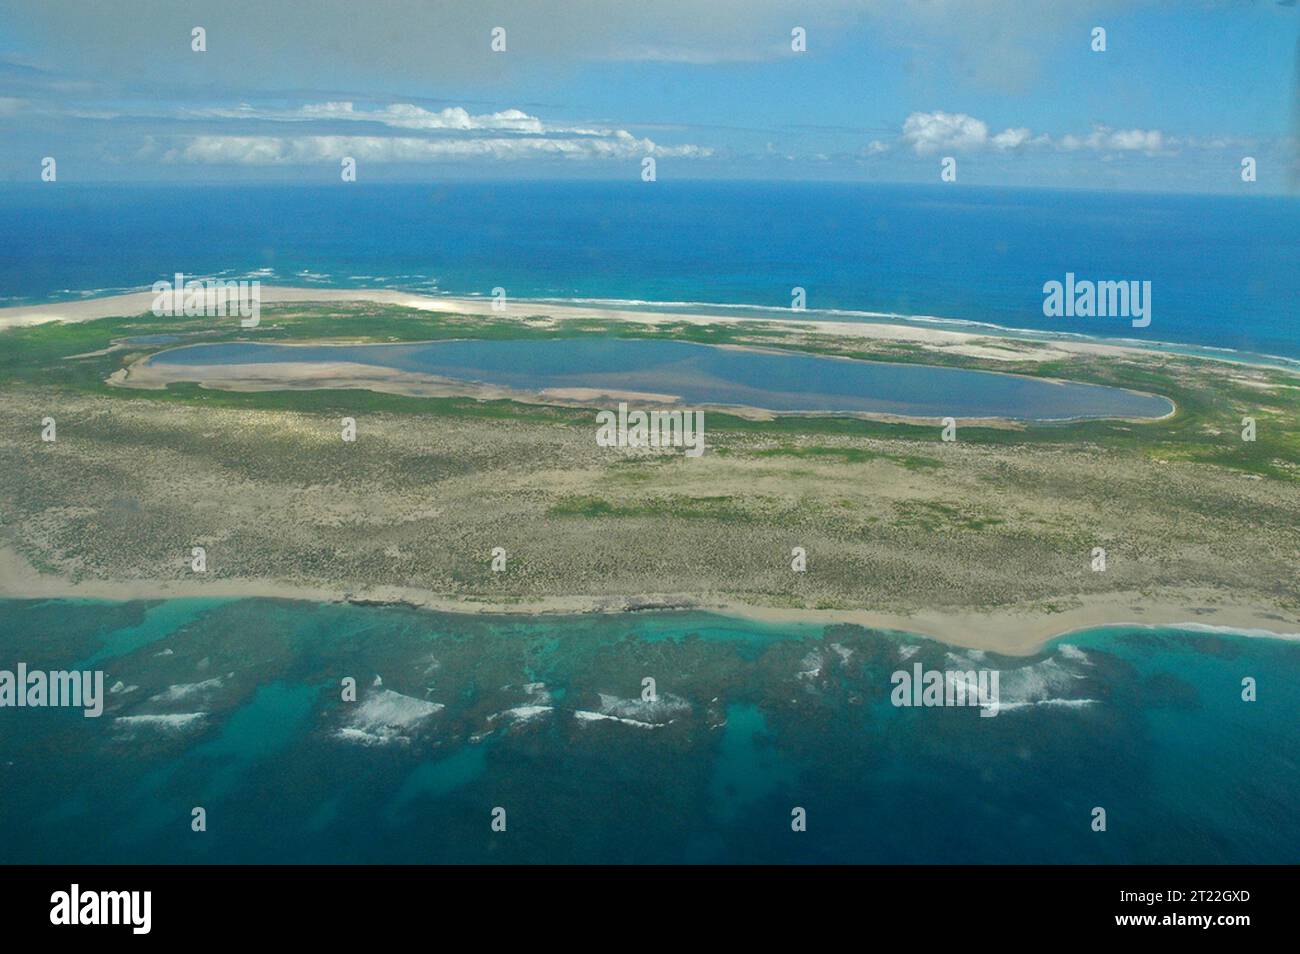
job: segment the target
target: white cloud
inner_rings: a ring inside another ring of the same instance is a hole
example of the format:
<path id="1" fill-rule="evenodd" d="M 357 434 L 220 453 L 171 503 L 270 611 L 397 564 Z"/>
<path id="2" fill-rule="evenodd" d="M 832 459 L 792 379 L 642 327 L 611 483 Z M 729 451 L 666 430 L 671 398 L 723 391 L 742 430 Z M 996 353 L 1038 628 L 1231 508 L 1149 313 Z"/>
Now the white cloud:
<path id="1" fill-rule="evenodd" d="M 509 138 L 503 137 L 426 139 L 411 137 L 309 136 L 296 137 L 208 135 L 190 137 L 164 154 L 163 161 L 171 162 L 255 165 L 289 165 L 337 161 L 347 155 L 361 162 L 392 163 L 484 159 L 505 161 L 544 158 L 588 160 L 597 159 L 632 159 L 648 156 L 663 158 L 702 158 L 711 155 L 713 150 L 693 145 L 661 146 L 648 139 L 638 139 L 625 131 L 608 138 Z"/>
<path id="2" fill-rule="evenodd" d="M 905 120 L 901 138 L 919 154 L 928 154 L 943 149 L 971 149 L 984 147 L 988 139 L 988 129 L 985 123 L 965 114 L 954 114 L 939 111 L 930 113 L 912 113 Z"/>
<path id="3" fill-rule="evenodd" d="M 1148 153 L 1157 153 L 1176 144 L 1170 140 L 1159 130 L 1144 130 L 1140 129 L 1114 130 L 1104 126 L 1095 126 L 1088 136 L 1065 135 L 1061 140 L 1061 148 L 1070 151 L 1085 149 L 1104 151 L 1140 151 Z"/>
<path id="4" fill-rule="evenodd" d="M 1022 127 L 1002 131 L 991 138 L 989 143 L 995 148 L 1001 150 L 1016 150 L 1031 146 L 1041 146 L 1050 144 L 1050 138 L 1046 134 L 1034 135 L 1031 130 Z"/>
<path id="5" fill-rule="evenodd" d="M 1105 126 L 1095 126 L 1087 135 L 1067 134 L 1056 143 L 1047 133 L 1036 134 L 1026 127 L 1009 128 L 991 136 L 985 122 L 965 114 L 938 112 L 910 113 L 903 125 L 899 139 L 922 155 L 944 150 L 973 152 L 988 148 L 1003 151 L 1021 150 L 1032 147 L 1055 148 L 1069 152 L 1084 150 L 1104 152 L 1142 152 L 1150 155 L 1177 148 L 1181 142 L 1156 129 L 1115 130 Z"/>
<path id="6" fill-rule="evenodd" d="M 472 115 L 462 107 L 449 107 L 436 112 L 408 103 L 394 103 L 382 109 L 371 110 L 357 109 L 351 101 L 308 104 L 301 109 L 295 118 L 329 120 L 372 121 L 399 128 L 410 129 L 467 131 L 480 130 L 507 130 L 526 133 L 542 133 L 544 129 L 541 120 L 514 108 L 483 115 Z"/>
<path id="7" fill-rule="evenodd" d="M 501 131 L 528 134 L 559 132 L 588 135 L 608 135 L 615 131 L 607 128 L 573 126 L 547 123 L 518 109 L 509 109 L 487 114 L 474 115 L 461 107 L 448 107 L 438 111 L 429 110 L 411 103 L 393 103 L 386 106 L 373 108 L 357 107 L 352 101 L 331 101 L 319 103 L 312 103 L 291 109 L 265 109 L 242 103 L 238 108 L 213 108 L 187 111 L 186 115 L 198 118 L 235 119 L 281 122 L 371 122 L 394 128 L 425 131 Z"/>
<path id="8" fill-rule="evenodd" d="M 162 161 L 251 165 L 285 165 L 335 161 L 344 156 L 381 163 L 484 159 L 507 161 L 533 158 L 592 159 L 625 159 L 645 157 L 702 158 L 712 155 L 713 149 L 692 144 L 665 146 L 622 129 L 549 123 L 515 108 L 475 116 L 459 106 L 433 111 L 407 102 L 365 108 L 348 101 L 331 101 L 288 108 L 264 109 L 248 105 L 188 112 L 190 118 L 242 122 L 252 121 L 299 125 L 308 121 L 335 129 L 315 135 L 285 135 L 254 133 L 212 133 L 181 138 L 162 154 Z M 423 135 L 356 135 L 338 132 L 342 127 L 362 122 Z"/>

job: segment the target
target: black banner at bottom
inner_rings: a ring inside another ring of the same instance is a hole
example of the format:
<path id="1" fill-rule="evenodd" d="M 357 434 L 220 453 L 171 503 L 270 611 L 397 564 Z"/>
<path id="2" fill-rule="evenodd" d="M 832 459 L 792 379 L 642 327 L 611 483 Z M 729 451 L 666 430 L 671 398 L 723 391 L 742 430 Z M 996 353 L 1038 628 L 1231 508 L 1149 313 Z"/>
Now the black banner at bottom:
<path id="1" fill-rule="evenodd" d="M 913 924 L 924 933 L 954 931 L 951 941 L 974 929 L 1014 935 L 1023 930 L 1045 930 L 1066 938 L 1099 934 L 1213 938 L 1219 943 L 1283 931 L 1294 923 L 1294 867 L 774 867 L 295 867 L 116 867 L 12 866 L 0 868 L 0 928 L 8 941 L 34 936 L 85 941 L 201 938 L 208 942 L 282 937 L 298 941 L 373 941 L 382 932 L 443 932 L 450 922 L 484 927 L 496 942 L 511 935 L 529 941 L 577 927 L 587 939 L 659 936 L 663 925 L 690 923 L 725 932 L 731 939 L 786 926 L 799 931 L 831 918 L 862 932 Z"/>

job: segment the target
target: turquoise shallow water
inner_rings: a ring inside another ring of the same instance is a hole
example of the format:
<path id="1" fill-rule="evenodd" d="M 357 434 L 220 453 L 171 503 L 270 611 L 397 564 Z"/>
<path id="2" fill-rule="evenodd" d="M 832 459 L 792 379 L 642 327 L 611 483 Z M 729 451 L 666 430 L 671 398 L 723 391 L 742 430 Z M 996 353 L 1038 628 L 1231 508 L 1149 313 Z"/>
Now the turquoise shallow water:
<path id="1" fill-rule="evenodd" d="M 210 861 L 579 862 L 1294 862 L 1300 859 L 1300 825 L 1293 799 L 1300 776 L 1300 642 L 1171 630 L 1110 629 L 1070 636 L 1027 659 L 984 656 L 916 638 L 846 626 L 775 626 L 695 613 L 569 618 L 461 617 L 410 610 L 251 599 L 154 602 L 0 601 L 0 670 L 22 663 L 48 669 L 96 658 L 114 691 L 100 720 L 65 710 L 0 708 L 0 862 Z M 898 708 L 890 704 L 891 675 L 919 663 L 928 669 L 998 669 L 1003 710 L 993 719 L 963 708 Z M 1090 831 L 1091 810 L 1107 809 L 1107 832 Z M 792 808 L 807 810 L 807 832 L 790 831 Z M 1241 701 L 1244 677 L 1257 679 L 1258 702 Z M 194 806 L 207 811 L 207 832 L 190 831 Z M 507 831 L 491 831 L 491 812 L 506 809 Z M 341 699 L 343 678 L 356 679 L 356 702 Z M 640 696 L 646 677 L 656 680 L 653 703 Z"/>
<path id="2" fill-rule="evenodd" d="M 873 412 L 922 417 L 962 416 L 1039 420 L 1100 417 L 1162 417 L 1174 409 L 1169 399 L 1110 387 L 1050 381 L 982 371 L 842 359 L 812 355 L 729 348 L 685 342 L 610 338 L 580 338 L 557 340 L 462 340 L 407 344 L 346 345 L 198 344 L 164 351 L 149 361 L 173 370 L 193 365 L 256 364 L 272 362 L 353 362 L 532 391 L 559 388 L 598 388 L 672 395 L 688 405 L 741 405 L 779 411 Z"/>

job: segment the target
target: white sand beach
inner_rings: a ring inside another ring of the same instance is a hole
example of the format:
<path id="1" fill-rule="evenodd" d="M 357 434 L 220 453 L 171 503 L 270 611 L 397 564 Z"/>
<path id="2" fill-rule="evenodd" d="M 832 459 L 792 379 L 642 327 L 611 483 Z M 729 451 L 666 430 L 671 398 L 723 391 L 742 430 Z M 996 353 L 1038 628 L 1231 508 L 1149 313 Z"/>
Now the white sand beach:
<path id="1" fill-rule="evenodd" d="M 859 610 L 783 609 L 751 605 L 697 595 L 649 594 L 625 597 L 570 595 L 503 603 L 474 598 L 449 597 L 413 587 L 388 586 L 356 588 L 304 585 L 262 578 L 87 580 L 77 581 L 36 571 L 16 549 L 0 540 L 0 598 L 34 599 L 85 598 L 119 601 L 191 597 L 273 598 L 328 602 L 351 601 L 366 603 L 410 605 L 431 611 L 470 614 L 567 615 L 655 611 L 702 611 L 778 625 L 819 625 L 848 624 L 927 637 L 949 645 L 1013 655 L 1032 655 L 1058 636 L 1096 628 L 1119 626 L 1219 629 L 1223 631 L 1300 640 L 1300 620 L 1285 620 L 1263 609 L 1225 601 L 1222 592 L 1186 592 L 1184 601 L 1154 600 L 1135 592 L 1077 596 L 1075 608 L 1049 614 L 1034 606 L 1011 607 L 990 611 L 925 610 L 906 615 Z"/>
<path id="2" fill-rule="evenodd" d="M 522 299 L 508 300 L 503 311 L 496 311 L 490 298 L 432 296 L 385 289 L 330 289 L 263 285 L 260 289 L 261 304 L 328 302 L 366 302 L 398 306 L 436 313 L 512 317 L 545 316 L 553 320 L 598 320 L 656 324 L 740 324 L 760 322 L 788 331 L 911 343 L 964 356 L 1009 361 L 1050 361 L 1074 355 L 1141 353 L 1140 348 L 1101 342 L 1066 340 L 1042 341 L 885 322 L 836 320 L 827 318 L 792 318 L 705 314 L 673 310 L 631 309 L 608 305 L 538 302 Z M 150 290 L 119 295 L 64 302 L 0 308 L 0 330 L 55 321 L 81 322 L 108 317 L 136 315 L 149 312 L 155 297 Z M 1032 341 L 1032 348 L 990 347 L 990 343 Z"/>

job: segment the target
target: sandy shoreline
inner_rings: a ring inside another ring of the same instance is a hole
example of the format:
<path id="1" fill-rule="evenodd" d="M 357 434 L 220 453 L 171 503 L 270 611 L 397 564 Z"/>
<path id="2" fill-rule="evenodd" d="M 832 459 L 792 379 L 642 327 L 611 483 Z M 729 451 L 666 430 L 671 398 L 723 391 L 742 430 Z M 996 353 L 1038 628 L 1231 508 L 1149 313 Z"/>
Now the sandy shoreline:
<path id="1" fill-rule="evenodd" d="M 768 624 L 797 626 L 847 624 L 929 638 L 951 646 L 989 651 L 1011 656 L 1032 655 L 1056 638 L 1080 631 L 1122 625 L 1171 628 L 1211 628 L 1245 635 L 1300 639 L 1300 621 L 1281 620 L 1276 613 L 1221 602 L 1189 611 L 1186 606 L 1152 601 L 1136 592 L 1080 597 L 1075 609 L 1048 614 L 1020 608 L 990 612 L 927 610 L 905 615 L 859 610 L 823 610 L 762 607 L 707 597 L 662 594 L 621 597 L 573 595 L 499 604 L 470 598 L 452 598 L 411 587 L 389 586 L 354 589 L 289 583 L 267 579 L 93 580 L 77 582 L 38 572 L 9 544 L 0 544 L 0 598 L 27 599 L 83 598 L 116 601 L 192 598 L 271 598 L 310 601 L 405 605 L 429 611 L 474 615 L 576 615 L 698 611 Z M 1213 593 L 1193 594 L 1197 601 L 1217 598 Z"/>
<path id="2" fill-rule="evenodd" d="M 335 289 L 262 285 L 260 291 L 262 304 L 342 302 L 365 302 L 400 306 L 434 313 L 478 315 L 497 318 L 544 315 L 554 320 L 603 320 L 655 324 L 675 323 L 732 325 L 762 323 L 782 330 L 912 343 L 968 356 L 1011 361 L 1036 360 L 1044 361 L 1082 354 L 1144 354 L 1144 348 L 1099 342 L 1014 337 L 1013 331 L 997 335 L 879 322 L 809 318 L 749 317 L 669 311 L 637 310 L 605 306 L 510 300 L 503 311 L 494 310 L 492 298 L 431 296 L 386 289 Z M 55 321 L 80 322 L 109 317 L 139 315 L 149 312 L 155 297 L 149 290 L 112 296 L 64 302 L 0 308 L 0 330 Z M 1032 351 L 1014 351 L 987 346 L 992 341 L 1032 342 Z"/>

